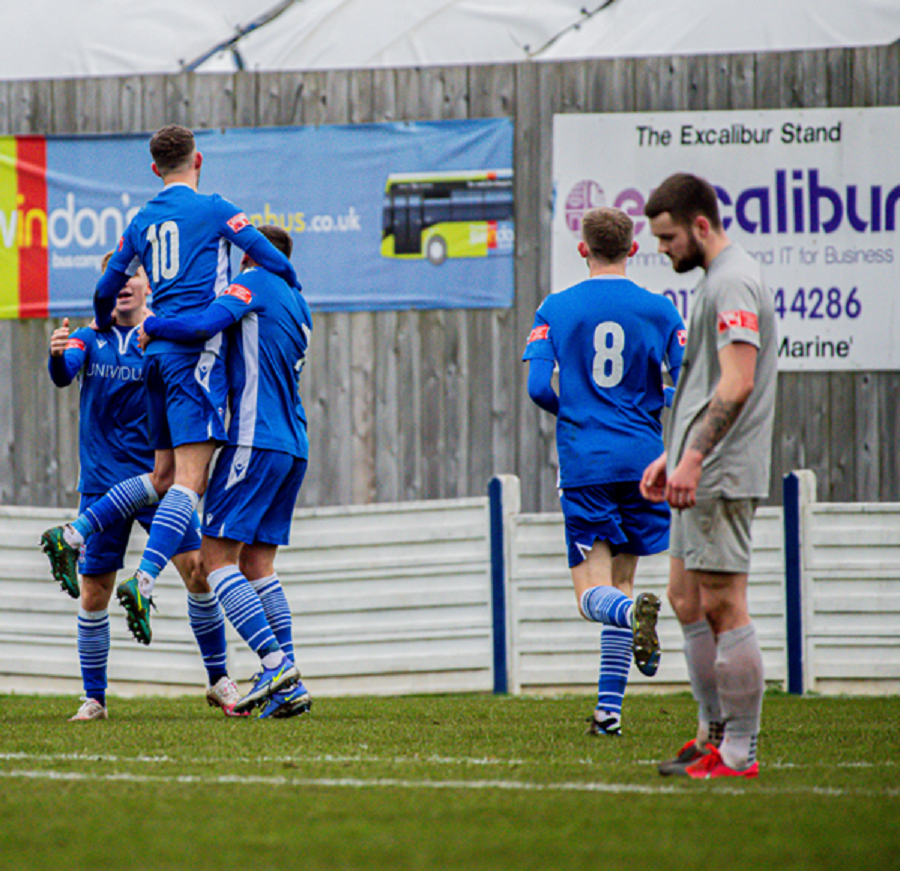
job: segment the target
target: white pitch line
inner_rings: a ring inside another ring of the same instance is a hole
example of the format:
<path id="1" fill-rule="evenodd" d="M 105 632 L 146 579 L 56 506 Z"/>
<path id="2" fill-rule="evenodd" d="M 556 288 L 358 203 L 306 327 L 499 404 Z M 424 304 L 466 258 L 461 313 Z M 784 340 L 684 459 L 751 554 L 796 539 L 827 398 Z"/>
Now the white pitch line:
<path id="1" fill-rule="evenodd" d="M 146 775 L 127 773 L 97 774 L 81 772 L 65 772 L 46 770 L 13 770 L 0 772 L 0 777 L 15 779 L 144 783 L 165 783 L 215 785 L 254 785 L 298 787 L 381 788 L 453 790 L 484 790 L 493 789 L 509 791 L 571 791 L 578 792 L 656 794 L 661 793 L 684 793 L 684 789 L 672 786 L 651 786 L 634 784 L 581 783 L 577 782 L 545 783 L 493 780 L 451 781 L 411 780 L 388 778 L 295 778 L 280 776 L 253 776 L 231 775 L 206 776 L 190 775 Z"/>
<path id="2" fill-rule="evenodd" d="M 129 773 L 96 774 L 81 772 L 64 772 L 48 770 L 14 770 L 0 772 L 0 777 L 10 779 L 144 783 L 165 783 L 211 785 L 250 785 L 365 789 L 378 788 L 450 790 L 492 790 L 530 792 L 570 792 L 611 794 L 678 795 L 696 794 L 697 786 L 625 784 L 589 782 L 538 783 L 526 781 L 482 780 L 454 780 L 440 781 L 385 778 L 294 778 L 279 776 L 220 775 L 211 777 L 194 775 L 145 775 Z M 890 789 L 881 791 L 799 786 L 777 787 L 752 786 L 744 787 L 729 783 L 727 787 L 722 783 L 716 794 L 743 795 L 811 795 L 836 798 L 847 797 L 900 798 L 900 789 Z"/>
<path id="3" fill-rule="evenodd" d="M 228 763 L 249 765 L 254 764 L 316 764 L 339 763 L 409 765 L 418 764 L 451 766 L 506 767 L 516 767 L 528 764 L 527 760 L 513 759 L 424 756 L 411 756 L 385 757 L 358 754 L 346 755 L 325 754 L 301 756 L 217 757 L 186 758 L 163 755 L 155 756 L 120 756 L 105 754 L 36 754 L 25 752 L 0 753 L 0 761 L 37 761 L 46 762 L 69 761 L 154 764 L 172 763 L 186 765 Z M 897 763 L 890 761 L 875 763 L 863 761 L 836 763 L 796 763 L 777 760 L 760 763 L 764 770 L 800 770 L 824 767 L 831 769 L 860 769 L 894 767 Z M 583 758 L 576 761 L 578 765 L 596 766 L 603 763 L 597 759 Z M 641 759 L 634 762 L 639 766 L 657 766 L 660 760 Z"/>
<path id="4" fill-rule="evenodd" d="M 326 754 L 305 756 L 292 756 L 218 757 L 187 758 L 166 756 L 146 756 L 142 755 L 127 757 L 105 754 L 35 754 L 24 752 L 0 753 L 0 761 L 52 761 L 125 762 L 152 764 L 177 763 L 186 765 L 225 762 L 243 764 L 276 763 L 310 763 L 426 764 L 463 766 L 468 765 L 486 767 L 491 766 L 514 767 L 526 764 L 526 760 L 512 759 L 425 756 L 395 757 L 366 756 L 361 754 L 347 755 Z"/>

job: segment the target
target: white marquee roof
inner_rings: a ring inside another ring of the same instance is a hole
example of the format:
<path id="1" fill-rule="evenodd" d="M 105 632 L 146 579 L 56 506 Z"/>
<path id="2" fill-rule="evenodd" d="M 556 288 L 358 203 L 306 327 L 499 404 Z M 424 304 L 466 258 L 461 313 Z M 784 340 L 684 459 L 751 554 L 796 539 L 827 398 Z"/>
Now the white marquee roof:
<path id="1" fill-rule="evenodd" d="M 459 0 L 28 0 L 0 0 L 0 80 L 180 72 L 184 69 L 220 71 L 243 67 L 258 71 L 388 67 L 551 60 L 590 57 L 702 54 L 889 44 L 900 38 L 900 0 Z"/>

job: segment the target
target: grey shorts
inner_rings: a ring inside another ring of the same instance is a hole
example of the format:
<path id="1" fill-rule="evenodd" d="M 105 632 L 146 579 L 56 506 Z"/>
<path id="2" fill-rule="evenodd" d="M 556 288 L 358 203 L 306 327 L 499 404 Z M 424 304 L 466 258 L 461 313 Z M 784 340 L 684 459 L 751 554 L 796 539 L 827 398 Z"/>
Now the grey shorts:
<path id="1" fill-rule="evenodd" d="M 693 508 L 672 511 L 669 556 L 683 561 L 687 570 L 735 573 L 749 573 L 751 548 L 751 525 L 759 499 L 727 499 L 714 497 L 699 500 Z"/>

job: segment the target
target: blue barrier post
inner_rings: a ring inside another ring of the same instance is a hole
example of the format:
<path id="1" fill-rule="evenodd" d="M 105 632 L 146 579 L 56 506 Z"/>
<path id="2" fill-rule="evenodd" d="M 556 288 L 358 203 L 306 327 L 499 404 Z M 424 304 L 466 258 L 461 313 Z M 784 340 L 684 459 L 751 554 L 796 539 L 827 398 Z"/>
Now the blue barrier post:
<path id="1" fill-rule="evenodd" d="M 506 586 L 505 530 L 504 525 L 503 484 L 501 478 L 495 477 L 489 482 L 488 489 L 490 525 L 490 550 L 493 640 L 493 652 L 494 694 L 506 694 L 508 690 L 508 675 L 505 590 Z"/>
<path id="2" fill-rule="evenodd" d="M 787 688 L 789 693 L 802 695 L 804 691 L 803 662 L 802 583 L 800 479 L 796 473 L 789 473 L 783 477 L 783 512 L 785 567 L 785 600 L 787 651 Z"/>

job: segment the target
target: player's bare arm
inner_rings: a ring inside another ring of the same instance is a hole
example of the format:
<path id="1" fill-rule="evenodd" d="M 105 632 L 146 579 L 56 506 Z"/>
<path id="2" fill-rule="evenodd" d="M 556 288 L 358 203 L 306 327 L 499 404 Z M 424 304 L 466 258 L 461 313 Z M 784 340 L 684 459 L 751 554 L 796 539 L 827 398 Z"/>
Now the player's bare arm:
<path id="1" fill-rule="evenodd" d="M 696 499 L 696 493 L 702 474 L 703 461 L 721 441 L 733 425 L 753 390 L 757 350 L 755 346 L 742 342 L 734 342 L 719 350 L 721 376 L 712 399 L 703 415 L 691 429 L 688 446 L 666 485 L 666 497 L 672 507 L 683 508 L 694 506 Z"/>
<path id="2" fill-rule="evenodd" d="M 725 401 L 716 393 L 711 401 L 704 416 L 696 428 L 690 447 L 700 453 L 701 457 L 706 457 L 721 440 L 730 429 L 743 407 L 745 402 Z"/>

